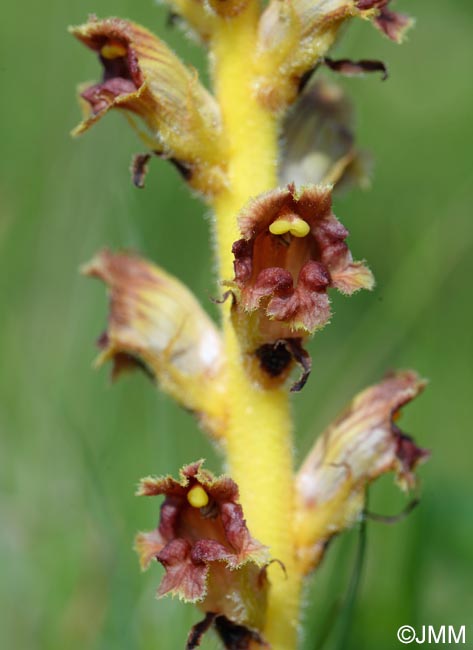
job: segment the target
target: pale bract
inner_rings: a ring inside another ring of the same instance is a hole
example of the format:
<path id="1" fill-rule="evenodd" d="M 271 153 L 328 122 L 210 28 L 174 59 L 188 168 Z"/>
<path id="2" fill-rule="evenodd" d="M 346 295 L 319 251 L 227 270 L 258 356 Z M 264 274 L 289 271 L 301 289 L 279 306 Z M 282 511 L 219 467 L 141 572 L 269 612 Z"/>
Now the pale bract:
<path id="1" fill-rule="evenodd" d="M 404 371 L 387 376 L 382 382 L 368 388 L 355 397 L 338 419 L 319 438 L 300 469 L 296 479 L 296 490 L 298 505 L 296 515 L 296 530 L 299 558 L 304 571 L 308 571 L 320 562 L 328 541 L 335 535 L 358 521 L 363 511 L 367 486 L 380 475 L 387 472 L 394 472 L 398 484 L 405 490 L 414 488 L 416 484 L 415 469 L 419 463 L 427 458 L 429 453 L 416 445 L 412 439 L 398 428 L 396 422 L 400 415 L 400 409 L 417 396 L 427 384 L 414 371 Z"/>
<path id="2" fill-rule="evenodd" d="M 107 329 L 99 340 L 102 351 L 96 363 L 101 364 L 109 360 L 113 360 L 113 378 L 126 370 L 141 366 L 154 378 L 158 380 L 162 389 L 169 393 L 187 408 L 195 412 L 203 425 L 215 435 L 219 435 L 225 415 L 220 396 L 223 389 L 222 374 L 224 366 L 224 357 L 220 333 L 191 292 L 178 280 L 160 268 L 134 255 L 123 253 L 114 253 L 104 250 L 82 269 L 86 275 L 99 278 L 107 285 L 110 297 L 110 310 Z"/>

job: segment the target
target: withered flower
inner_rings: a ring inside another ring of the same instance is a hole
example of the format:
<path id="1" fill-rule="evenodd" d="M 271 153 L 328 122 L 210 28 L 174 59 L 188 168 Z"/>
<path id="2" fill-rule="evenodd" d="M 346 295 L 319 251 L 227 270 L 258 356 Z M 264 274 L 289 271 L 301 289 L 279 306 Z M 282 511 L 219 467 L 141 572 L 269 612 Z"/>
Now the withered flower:
<path id="1" fill-rule="evenodd" d="M 107 329 L 99 341 L 102 351 L 97 362 L 101 364 L 109 360 L 113 361 L 112 377 L 116 378 L 124 371 L 138 367 L 145 369 L 150 376 L 158 380 L 162 389 L 200 417 L 202 424 L 216 436 L 220 434 L 225 416 L 220 397 L 223 386 L 221 375 L 224 362 L 220 335 L 216 327 L 201 307 L 195 297 L 181 282 L 158 267 L 132 254 L 116 253 L 104 250 L 82 269 L 85 274 L 102 280 L 108 286 L 110 297 L 110 310 Z"/>
<path id="2" fill-rule="evenodd" d="M 266 107 L 276 111 L 282 109 L 294 101 L 308 76 L 323 59 L 335 43 L 341 26 L 355 16 L 370 20 L 387 35 L 394 40 L 400 41 L 405 30 L 411 25 L 411 21 L 405 16 L 389 11 L 386 6 L 390 0 L 324 0 L 320 2 L 309 0 L 271 0 L 263 13 L 259 24 L 257 54 L 257 62 L 260 72 L 256 89 L 259 98 Z"/>
<path id="3" fill-rule="evenodd" d="M 382 382 L 370 387 L 355 397 L 349 406 L 318 440 L 299 471 L 296 483 L 297 501 L 296 534 L 300 563 L 306 573 L 319 562 L 327 543 L 333 535 L 353 525 L 362 516 L 367 485 L 382 474 L 389 472 L 395 472 L 397 482 L 403 490 L 412 489 L 416 483 L 414 472 L 417 465 L 428 457 L 429 452 L 416 446 L 413 440 L 399 429 L 396 422 L 400 414 L 400 409 L 418 395 L 427 384 L 414 371 L 404 371 L 387 376 Z"/>
<path id="4" fill-rule="evenodd" d="M 222 138 L 215 137 L 221 130 L 219 109 L 214 99 L 199 82 L 195 71 L 187 68 L 173 52 L 159 39 L 146 29 L 134 23 L 116 18 L 101 19 L 91 18 L 86 24 L 69 29 L 73 35 L 98 55 L 103 68 L 103 77 L 99 83 L 87 84 L 80 87 L 85 119 L 74 131 L 75 135 L 80 135 L 112 109 L 122 109 L 147 146 L 153 153 L 171 160 L 195 188 L 205 193 L 216 191 L 225 184 L 225 175 L 221 167 L 222 151 Z M 134 119 L 139 117 L 144 128 L 139 127 Z"/>
<path id="5" fill-rule="evenodd" d="M 325 325 L 331 316 L 327 289 L 334 288 L 346 294 L 351 294 L 361 288 L 373 288 L 373 276 L 364 263 L 353 261 L 345 240 L 349 233 L 331 211 L 331 186 L 305 186 L 298 191 L 292 183 L 286 187 L 273 190 L 254 198 L 240 213 L 238 221 L 242 237 L 233 245 L 235 275 L 234 282 L 237 309 L 246 312 L 257 312 L 261 317 L 261 339 L 267 341 L 295 337 L 311 333 Z"/>
<path id="6" fill-rule="evenodd" d="M 213 623 L 228 648 L 249 647 L 230 645 L 230 631 L 237 633 L 240 627 L 240 638 L 258 640 L 263 621 L 268 587 L 264 567 L 269 561 L 268 549 L 251 537 L 244 519 L 242 508 L 238 501 L 238 488 L 233 480 L 225 476 L 218 478 L 202 467 L 204 461 L 198 461 L 182 468 L 179 482 L 170 477 L 142 479 L 137 495 L 151 496 L 162 495 L 166 498 L 162 504 L 159 525 L 154 531 L 138 534 L 136 545 L 142 567 L 146 569 L 154 558 L 164 566 L 165 574 L 158 591 L 158 596 L 175 595 L 186 601 L 195 603 L 209 616 L 191 632 L 189 647 L 196 647 L 201 632 Z"/>
<path id="7" fill-rule="evenodd" d="M 340 86 L 324 79 L 319 79 L 303 92 L 284 120 L 282 136 L 282 152 L 280 161 L 279 178 L 282 185 L 293 181 L 297 186 L 308 184 L 329 183 L 335 184 L 335 189 L 348 187 L 355 184 L 365 189 L 369 184 L 369 157 L 356 147 L 353 127 L 354 117 L 352 104 Z"/>

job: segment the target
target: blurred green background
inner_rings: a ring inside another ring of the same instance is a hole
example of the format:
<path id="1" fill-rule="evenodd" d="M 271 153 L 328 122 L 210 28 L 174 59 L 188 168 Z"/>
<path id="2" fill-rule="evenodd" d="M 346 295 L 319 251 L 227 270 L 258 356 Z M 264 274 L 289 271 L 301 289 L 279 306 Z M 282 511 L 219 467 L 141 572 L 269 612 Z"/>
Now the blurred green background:
<path id="1" fill-rule="evenodd" d="M 204 54 L 166 23 L 166 11 L 149 0 L 51 1 L 47 3 L 9 3 L 2 11 L 1 63 L 0 298 L 0 509 L 0 647 L 18 650 L 182 649 L 195 611 L 168 598 L 158 602 L 152 596 L 161 576 L 158 565 L 142 575 L 131 545 L 136 530 L 155 527 L 159 502 L 134 498 L 134 485 L 143 475 L 176 472 L 183 463 L 204 456 L 216 471 L 221 462 L 192 420 L 137 373 L 110 387 L 107 369 L 93 373 L 94 341 L 106 323 L 106 302 L 103 286 L 79 276 L 77 268 L 103 246 L 134 248 L 182 278 L 212 311 L 208 297 L 216 293 L 204 206 L 190 196 L 175 172 L 162 161 L 153 161 L 145 192 L 131 187 L 128 169 L 131 154 L 142 149 L 120 115 L 112 115 L 77 142 L 67 134 L 80 117 L 75 98 L 76 82 L 97 78 L 98 66 L 93 56 L 66 34 L 67 25 L 84 21 L 89 12 L 120 15 L 142 23 L 166 39 L 187 60 L 205 72 Z M 467 640 L 473 644 L 473 442 L 471 420 L 473 369 L 471 278 L 473 234 L 471 208 L 473 200 L 471 42 L 473 11 L 470 0 L 420 0 L 398 4 L 417 16 L 417 26 L 403 47 L 392 45 L 367 24 L 352 24 L 335 55 L 385 59 L 392 75 L 385 84 L 372 77 L 344 81 L 357 107 L 359 143 L 372 151 L 377 162 L 371 192 L 355 191 L 336 200 L 336 213 L 351 232 L 351 247 L 357 258 L 367 258 L 377 278 L 376 292 L 347 299 L 334 296 L 334 322 L 311 342 L 315 369 L 305 390 L 294 398 L 298 458 L 353 394 L 391 368 L 414 367 L 432 382 L 424 395 L 404 412 L 402 427 L 434 452 L 422 472 L 422 503 L 410 517 L 395 526 L 368 523 L 366 557 L 359 594 L 345 640 L 337 622 L 336 603 L 343 603 L 355 562 L 357 530 L 335 541 L 320 572 L 307 588 L 304 650 L 319 649 L 326 630 L 332 630 L 324 649 L 399 649 L 395 634 L 399 625 L 467 625 Z M 371 491 L 371 510 L 394 514 L 406 504 L 387 477 Z M 202 647 L 217 648 L 217 640 L 210 638 Z"/>

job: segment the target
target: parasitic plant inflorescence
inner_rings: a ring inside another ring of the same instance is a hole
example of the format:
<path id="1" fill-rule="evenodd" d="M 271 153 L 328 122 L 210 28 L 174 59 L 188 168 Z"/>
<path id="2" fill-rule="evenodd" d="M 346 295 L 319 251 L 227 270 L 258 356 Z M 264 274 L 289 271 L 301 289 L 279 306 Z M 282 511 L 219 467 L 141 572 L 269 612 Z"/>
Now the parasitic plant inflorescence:
<path id="1" fill-rule="evenodd" d="M 133 253 L 102 251 L 83 269 L 85 274 L 103 280 L 110 294 L 110 312 L 98 362 L 112 361 L 114 377 L 137 366 L 196 417 L 203 430 L 219 443 L 228 472 L 217 478 L 198 461 L 185 465 L 178 480 L 168 477 L 142 479 L 138 495 L 163 497 L 157 529 L 137 535 L 136 546 L 143 569 L 156 559 L 166 569 L 157 595 L 171 594 L 196 604 L 205 617 L 188 633 L 187 649 L 195 648 L 211 627 L 228 650 L 269 647 L 275 650 L 295 650 L 298 645 L 302 580 L 318 567 L 331 538 L 362 519 L 368 484 L 384 473 L 393 472 L 402 490 L 416 486 L 415 468 L 428 454 L 396 426 L 400 410 L 424 388 L 425 382 L 412 371 L 395 372 L 356 396 L 339 418 L 320 437 L 298 471 L 294 468 L 290 393 L 304 388 L 312 366 L 306 340 L 331 319 L 330 296 L 333 289 L 347 295 L 375 286 L 373 276 L 365 261 L 355 261 L 347 244 L 348 231 L 332 210 L 332 193 L 351 184 L 368 185 L 369 159 L 355 142 L 351 104 L 339 86 L 323 77 L 321 70 L 351 75 L 369 72 L 388 74 L 382 61 L 333 59 L 329 55 L 344 26 L 355 19 L 366 19 L 393 41 L 400 42 L 412 19 L 391 9 L 389 0 L 271 0 L 263 6 L 256 0 L 168 0 L 173 16 L 195 34 L 209 53 L 212 90 L 203 87 L 195 70 L 184 64 L 161 39 L 137 24 L 117 18 L 91 19 L 69 31 L 99 57 L 101 78 L 78 89 L 85 117 L 73 133 L 79 136 L 113 109 L 122 112 L 147 150 L 133 159 L 133 183 L 142 188 L 151 156 L 168 159 L 211 210 L 220 290 L 221 325 L 214 324 L 189 290 L 177 278 Z"/>

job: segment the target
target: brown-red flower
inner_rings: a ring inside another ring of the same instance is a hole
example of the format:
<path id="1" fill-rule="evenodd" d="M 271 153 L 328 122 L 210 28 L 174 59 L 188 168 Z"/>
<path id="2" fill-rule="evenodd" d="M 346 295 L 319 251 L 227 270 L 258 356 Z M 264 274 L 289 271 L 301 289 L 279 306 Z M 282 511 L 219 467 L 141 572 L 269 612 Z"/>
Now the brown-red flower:
<path id="1" fill-rule="evenodd" d="M 180 473 L 180 482 L 170 477 L 142 479 L 137 494 L 147 496 L 164 495 L 159 525 L 154 531 L 138 534 L 136 545 L 142 567 L 146 568 L 155 557 L 165 567 L 165 575 L 158 590 L 159 597 L 168 594 L 177 595 L 183 600 L 197 603 L 200 609 L 219 618 L 219 626 L 223 625 L 222 616 L 232 626 L 239 626 L 257 635 L 262 626 L 266 602 L 267 584 L 264 567 L 269 561 L 268 549 L 251 536 L 244 519 L 242 508 L 238 501 L 238 487 L 231 478 L 224 476 L 217 478 L 202 468 L 203 460 L 184 466 Z"/>
<path id="2" fill-rule="evenodd" d="M 351 294 L 361 288 L 373 288 L 373 276 L 364 262 L 354 262 L 345 240 L 349 233 L 331 211 L 331 186 L 307 186 L 297 191 L 293 183 L 285 188 L 279 188 L 258 196 L 240 213 L 239 224 L 242 236 L 233 246 L 235 275 L 236 303 L 239 309 L 248 312 L 259 311 L 266 321 L 261 323 L 265 341 L 296 337 L 313 332 L 326 324 L 330 317 L 330 306 L 327 290 L 333 287 L 346 294 Z"/>

